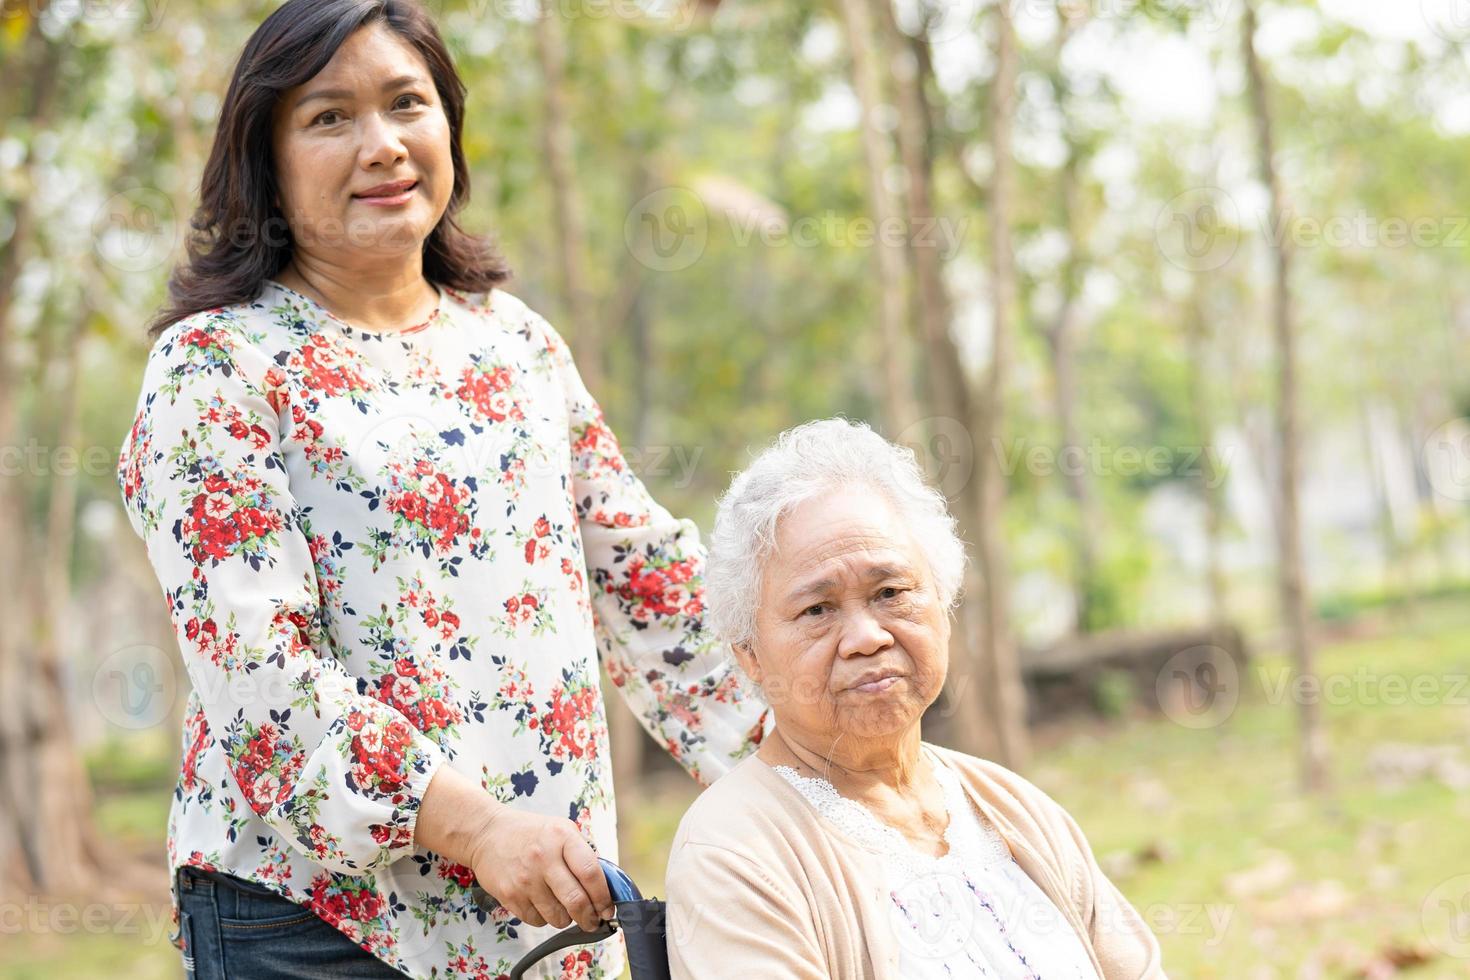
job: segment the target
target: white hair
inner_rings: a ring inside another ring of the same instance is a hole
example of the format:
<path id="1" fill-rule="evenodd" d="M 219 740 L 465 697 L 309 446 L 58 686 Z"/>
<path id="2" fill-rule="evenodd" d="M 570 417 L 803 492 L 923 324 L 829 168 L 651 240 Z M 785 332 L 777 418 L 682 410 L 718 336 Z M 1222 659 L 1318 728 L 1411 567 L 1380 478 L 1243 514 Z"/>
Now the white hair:
<path id="1" fill-rule="evenodd" d="M 828 492 L 848 486 L 865 487 L 883 495 L 904 522 L 913 539 L 920 544 L 942 606 L 950 609 L 958 598 L 967 558 L 944 495 L 926 484 L 912 450 L 890 442 L 863 423 L 835 418 L 807 422 L 784 432 L 732 481 L 719 503 L 709 545 L 705 576 L 707 616 L 716 635 L 734 645 L 753 640 L 763 565 L 774 549 L 778 522 L 796 506 Z"/>

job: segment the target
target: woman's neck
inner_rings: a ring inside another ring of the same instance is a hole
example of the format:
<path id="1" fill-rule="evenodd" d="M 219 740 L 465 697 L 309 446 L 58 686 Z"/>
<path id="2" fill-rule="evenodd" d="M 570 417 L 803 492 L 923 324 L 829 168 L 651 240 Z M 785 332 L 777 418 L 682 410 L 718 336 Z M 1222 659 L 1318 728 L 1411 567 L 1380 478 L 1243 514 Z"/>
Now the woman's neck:
<path id="1" fill-rule="evenodd" d="M 377 332 L 391 331 L 422 322 L 432 316 L 439 301 L 438 292 L 423 278 L 421 263 L 383 274 L 343 269 L 297 256 L 274 278 L 283 285 L 315 300 L 338 318 L 353 325 Z"/>
<path id="2" fill-rule="evenodd" d="M 911 792 L 915 780 L 926 774 L 921 772 L 921 733 L 919 725 L 915 725 L 884 739 L 854 739 L 843 734 L 819 738 L 800 733 L 787 734 L 777 725 L 758 753 L 767 763 L 789 765 L 806 775 L 816 775 L 830 782 L 839 793 L 852 799 L 879 798 Z"/>
<path id="3" fill-rule="evenodd" d="M 779 724 L 762 744 L 757 756 L 770 765 L 789 765 L 801 774 L 826 779 L 840 795 L 864 806 L 879 820 L 895 828 L 918 849 L 935 857 L 948 852 L 944 836 L 949 820 L 941 786 L 928 762 L 922 758 L 919 725 L 892 738 L 842 748 L 845 738 L 814 739 L 782 734 Z"/>

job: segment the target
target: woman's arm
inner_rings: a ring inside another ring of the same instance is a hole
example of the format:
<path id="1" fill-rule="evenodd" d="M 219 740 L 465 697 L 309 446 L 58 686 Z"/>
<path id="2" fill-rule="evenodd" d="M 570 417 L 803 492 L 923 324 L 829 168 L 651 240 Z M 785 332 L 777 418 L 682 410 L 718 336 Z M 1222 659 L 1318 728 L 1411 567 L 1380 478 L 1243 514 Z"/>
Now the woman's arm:
<path id="1" fill-rule="evenodd" d="M 599 653 L 609 675 L 646 730 L 700 783 L 707 786 L 757 746 L 769 719 L 764 703 L 741 692 L 727 646 L 717 642 L 705 624 L 702 579 L 706 552 L 693 521 L 675 518 L 654 500 L 628 465 L 593 396 L 587 390 L 562 338 L 542 317 L 527 309 L 528 325 L 562 383 L 569 417 L 573 492 L 598 630 Z"/>
<path id="2" fill-rule="evenodd" d="M 1094 951 L 1103 968 L 1103 980 L 1168 980 L 1162 966 L 1162 953 L 1157 939 L 1143 918 L 1099 866 L 1090 843 L 1074 818 L 1056 802 L 1051 800 L 1055 816 L 1066 828 L 1080 857 L 1082 894 L 1079 909 L 1087 926 Z"/>
<path id="3" fill-rule="evenodd" d="M 364 693 L 326 646 L 311 548 L 298 518 L 279 444 L 274 396 L 243 363 L 253 352 L 228 314 L 200 314 L 173 328 L 151 350 L 135 421 L 120 454 L 118 477 L 130 521 L 144 541 L 169 605 L 184 661 L 213 733 L 226 752 L 239 790 L 254 811 L 294 848 L 335 872 L 358 873 L 386 864 L 420 845 L 475 870 L 482 886 L 527 924 L 566 926 L 572 918 L 590 930 L 611 903 L 595 854 L 571 821 L 517 811 L 488 796 L 474 781 L 445 765 L 445 753 L 396 710 Z"/>
<path id="4" fill-rule="evenodd" d="M 672 980 L 706 980 L 717 977 L 750 977 L 762 980 L 829 980 L 830 973 L 812 928 L 812 910 L 803 902 L 798 902 L 774 884 L 750 858 L 719 845 L 686 841 L 676 843 L 667 868 L 667 941 Z"/>
<path id="5" fill-rule="evenodd" d="M 518 810 L 495 800 L 470 778 L 445 765 L 437 771 L 425 795 L 418 818 L 415 841 L 423 847 L 473 869 L 478 883 L 509 911 L 528 925 L 565 927 L 574 919 L 583 930 L 591 931 L 615 913 L 598 857 L 572 821 Z"/>

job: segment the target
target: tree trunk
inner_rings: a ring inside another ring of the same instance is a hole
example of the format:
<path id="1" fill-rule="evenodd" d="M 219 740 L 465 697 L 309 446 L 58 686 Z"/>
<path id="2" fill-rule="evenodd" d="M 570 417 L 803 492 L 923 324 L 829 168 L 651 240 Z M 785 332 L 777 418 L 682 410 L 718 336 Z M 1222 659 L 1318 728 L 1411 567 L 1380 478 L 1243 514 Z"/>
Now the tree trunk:
<path id="1" fill-rule="evenodd" d="M 1059 26 L 1055 48 L 1052 83 L 1068 153 L 1060 173 L 1060 202 L 1063 232 L 1068 250 L 1061 273 L 1060 304 L 1052 324 L 1044 330 L 1053 382 L 1053 406 L 1060 434 L 1060 454 L 1065 489 L 1075 509 L 1076 522 L 1071 536 L 1074 566 L 1073 581 L 1076 631 L 1084 632 L 1099 628 L 1095 604 L 1098 570 L 1097 543 L 1101 526 L 1096 504 L 1076 416 L 1076 376 L 1075 353 L 1079 287 L 1085 264 L 1077 222 L 1079 183 L 1080 150 L 1073 135 L 1068 112 L 1070 94 L 1062 66 L 1062 55 L 1078 21 L 1059 5 Z"/>
<path id="2" fill-rule="evenodd" d="M 0 590 L 0 869 L 0 888 L 27 894 L 54 894 L 86 891 L 97 879 L 97 858 L 85 772 L 73 746 L 57 648 L 47 620 L 69 584 L 56 570 L 64 546 L 69 557 L 69 514 L 56 520 L 67 541 L 30 542 L 26 529 L 27 475 L 12 476 L 0 497 L 0 568 L 19 569 L 33 566 L 33 543 L 51 548 L 41 576 L 21 575 L 11 588 Z M 35 237 L 33 137 L 49 127 L 58 99 L 63 46 L 46 38 L 33 16 L 21 56 L 30 67 L 25 116 L 30 120 L 32 137 L 21 165 L 21 194 L 12 211 L 13 233 L 0 254 L 0 444 L 17 445 L 20 441 L 18 380 L 15 374 L 12 310 L 14 287 Z M 75 396 L 75 365 L 65 388 Z"/>
<path id="3" fill-rule="evenodd" d="M 585 213 L 575 171 L 574 138 L 568 115 L 565 72 L 566 48 L 564 28 L 558 6 L 546 2 L 536 22 L 536 44 L 543 81 L 543 140 L 555 218 L 558 262 L 566 313 L 570 322 L 564 333 L 575 341 L 578 368 L 589 391 L 599 392 L 603 374 L 602 339 L 596 330 L 595 316 L 587 284 L 584 254 L 587 239 Z"/>
<path id="4" fill-rule="evenodd" d="M 0 885 L 15 894 L 32 893 L 43 885 L 41 849 L 33 834 L 33 787 L 28 785 L 30 739 L 26 665 L 30 603 L 21 588 L 0 588 L 0 870 Z M 9 240 L 0 250 L 0 445 L 19 445 L 18 398 L 11 311 L 15 287 L 36 229 L 30 186 L 35 174 L 31 137 L 21 169 L 21 189 L 11 213 L 13 230 Z M 28 102 L 22 110 L 38 129 L 54 104 L 61 48 L 47 41 L 34 16 L 19 61 L 34 67 Z M 21 475 L 6 477 L 5 493 L 0 493 L 0 567 L 15 569 L 25 567 L 25 486 Z M 16 585 L 31 581 L 28 576 Z"/>
<path id="5" fill-rule="evenodd" d="M 991 712 L 1000 741 L 996 761 L 1012 769 L 1024 768 L 1029 754 L 1024 687 L 1009 615 L 1009 570 L 1003 534 L 1007 476 L 1000 469 L 1004 436 L 1004 402 L 1012 352 L 1012 321 L 1016 289 L 1010 227 L 1014 180 L 1012 136 L 1018 53 L 1009 3 L 996 3 L 996 69 L 990 96 L 991 140 L 994 163 L 990 200 L 991 244 L 992 340 L 991 359 L 982 393 L 976 440 L 980 502 L 977 526 L 977 548 L 983 576 L 982 660 L 974 673 L 981 681 L 975 693 L 974 709 Z"/>
<path id="6" fill-rule="evenodd" d="M 643 798 L 644 766 L 650 741 L 629 705 L 618 695 L 607 699 L 612 753 L 613 782 L 620 804 L 620 826 L 631 826 L 632 807 Z M 640 266 L 619 279 L 630 291 L 626 304 L 626 320 L 632 348 L 632 385 L 634 389 L 634 415 L 632 433 L 634 444 L 644 451 L 649 445 L 652 410 L 651 339 Z M 650 177 L 640 162 L 634 177 L 632 200 L 640 200 L 649 190 Z M 603 689 L 610 694 L 614 689 L 606 682 Z"/>
<path id="7" fill-rule="evenodd" d="M 67 698 L 65 661 L 72 648 L 67 626 L 70 622 L 71 568 L 78 478 L 54 465 L 48 475 L 49 503 L 39 577 L 41 592 L 33 627 L 34 668 L 30 673 L 34 695 L 29 701 L 31 717 L 27 727 L 33 740 L 29 757 L 35 816 L 34 831 L 47 839 L 38 854 L 44 886 L 53 893 L 80 893 L 94 890 L 105 862 L 100 842 L 92 826 L 92 796 L 90 782 L 72 736 L 70 705 Z M 58 329 L 60 375 L 49 400 L 60 412 L 52 447 L 77 447 L 79 440 L 79 360 L 91 310 L 84 302 L 75 323 Z"/>
<path id="8" fill-rule="evenodd" d="M 1374 509 L 1382 556 L 1379 587 L 1385 594 L 1392 590 L 1400 577 L 1398 566 L 1399 545 L 1385 472 L 1387 468 L 1379 450 L 1375 431 L 1372 396 L 1364 391 L 1359 404 L 1358 420 L 1365 462 L 1373 495 Z M 1410 590 L 1406 597 L 1411 597 L 1414 590 Z"/>
<path id="9" fill-rule="evenodd" d="M 921 56 L 922 41 L 906 37 L 898 26 L 891 0 L 872 0 L 873 11 L 888 61 L 898 106 L 900 155 L 907 178 L 905 225 L 912 230 L 927 227 L 936 219 L 932 186 L 934 152 L 926 59 Z M 942 271 L 945 258 L 938 249 L 939 236 L 909 236 L 909 254 L 914 271 L 916 311 L 922 334 L 928 412 L 934 417 L 955 421 L 966 433 L 974 431 L 974 397 L 952 331 L 953 306 Z M 952 736 L 963 750 L 981 756 L 997 754 L 1001 741 L 991 725 L 992 715 L 973 711 L 958 672 L 954 672 L 945 694 L 947 709 L 959 707 Z M 974 599 L 966 599 L 959 608 L 956 631 L 951 641 L 951 664 L 977 664 L 979 623 Z M 958 488 L 946 488 L 962 540 L 974 541 L 973 527 L 980 509 L 978 480 L 969 478 Z M 945 435 L 933 424 L 918 437 L 932 440 Z M 978 576 L 965 587 L 967 597 L 980 595 Z"/>
<path id="10" fill-rule="evenodd" d="M 940 235 L 919 236 L 916 231 L 930 226 L 936 219 L 932 191 L 933 155 L 931 121 L 923 62 L 904 36 L 896 20 L 891 0 L 873 0 L 874 14 L 887 51 L 897 104 L 900 156 L 907 179 L 905 227 L 916 233 L 907 236 L 916 286 L 915 295 L 919 324 L 927 353 L 926 380 L 934 407 L 942 414 L 968 425 L 971 409 L 970 386 L 951 335 L 952 305 L 943 274 L 944 255 L 939 252 Z"/>
<path id="11" fill-rule="evenodd" d="M 890 145 L 878 122 L 882 96 L 874 51 L 875 41 L 867 0 L 838 0 L 849 44 L 852 82 L 862 109 L 861 133 L 867 180 L 868 207 L 878 231 L 873 246 L 878 279 L 884 415 L 891 434 L 896 435 L 918 419 L 912 396 L 908 339 L 904 326 L 906 301 L 903 247 L 892 243 L 891 236 L 897 233 L 897 207 L 884 179 L 891 165 Z"/>
<path id="12" fill-rule="evenodd" d="M 1222 542 L 1224 519 L 1223 473 L 1215 467 L 1215 448 L 1212 441 L 1214 418 L 1209 395 L 1209 371 L 1207 361 L 1211 332 L 1208 304 L 1206 273 L 1194 273 L 1187 326 L 1186 349 L 1190 390 L 1194 392 L 1193 404 L 1194 424 L 1199 453 L 1199 483 L 1205 514 L 1207 608 L 1211 624 L 1220 624 L 1228 621 L 1228 601 L 1222 561 Z"/>
<path id="13" fill-rule="evenodd" d="M 1279 588 L 1289 647 L 1299 676 L 1316 680 L 1302 549 L 1297 485 L 1300 462 L 1296 346 L 1290 279 L 1292 252 L 1289 240 L 1283 235 L 1273 245 L 1274 261 L 1273 320 L 1278 361 L 1277 418 L 1280 442 L 1278 485 L 1279 509 Z M 1264 70 L 1254 44 L 1257 22 L 1254 0 L 1245 2 L 1241 38 L 1257 140 L 1261 178 L 1268 191 L 1271 228 L 1283 229 L 1283 191 L 1275 168 L 1273 122 Z M 1327 749 L 1317 699 L 1300 698 L 1302 784 L 1310 792 L 1322 791 L 1328 786 Z"/>

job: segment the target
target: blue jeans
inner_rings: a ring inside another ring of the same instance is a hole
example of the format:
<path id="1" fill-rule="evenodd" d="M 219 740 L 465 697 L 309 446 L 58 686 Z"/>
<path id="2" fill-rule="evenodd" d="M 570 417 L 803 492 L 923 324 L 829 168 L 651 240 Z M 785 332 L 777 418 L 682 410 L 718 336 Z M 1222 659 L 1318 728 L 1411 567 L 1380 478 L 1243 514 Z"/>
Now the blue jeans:
<path id="1" fill-rule="evenodd" d="M 402 980 L 403 975 L 357 945 L 309 909 L 258 885 L 226 874 L 182 866 L 177 881 L 181 938 L 184 945 L 184 963 L 186 980 L 254 980 L 258 978 L 390 978 Z"/>

